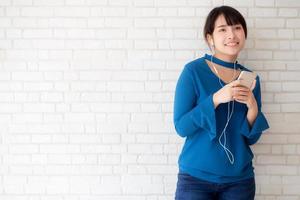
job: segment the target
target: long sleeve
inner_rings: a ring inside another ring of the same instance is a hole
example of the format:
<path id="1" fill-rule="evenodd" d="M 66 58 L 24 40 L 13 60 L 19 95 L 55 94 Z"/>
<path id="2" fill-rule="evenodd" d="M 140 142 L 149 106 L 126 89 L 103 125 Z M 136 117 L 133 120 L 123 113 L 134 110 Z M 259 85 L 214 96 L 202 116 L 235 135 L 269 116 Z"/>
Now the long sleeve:
<path id="1" fill-rule="evenodd" d="M 257 85 L 253 92 L 257 102 L 258 108 L 258 113 L 256 118 L 251 128 L 250 126 L 246 116 L 245 119 L 242 124 L 241 130 L 241 134 L 244 135 L 246 140 L 249 145 L 255 144 L 257 142 L 261 135 L 263 131 L 269 128 L 268 122 L 267 121 L 264 115 L 261 111 L 261 96 L 260 81 L 258 76 L 257 79 Z"/>
<path id="2" fill-rule="evenodd" d="M 174 120 L 175 128 L 178 134 L 183 137 L 189 136 L 196 133 L 199 129 L 203 129 L 207 131 L 211 139 L 214 139 L 216 136 L 216 127 L 215 110 L 213 102 L 212 95 L 206 97 L 200 101 L 198 101 L 199 96 L 196 92 L 195 87 L 192 71 L 186 65 L 178 80 L 176 87 L 174 103 Z"/>

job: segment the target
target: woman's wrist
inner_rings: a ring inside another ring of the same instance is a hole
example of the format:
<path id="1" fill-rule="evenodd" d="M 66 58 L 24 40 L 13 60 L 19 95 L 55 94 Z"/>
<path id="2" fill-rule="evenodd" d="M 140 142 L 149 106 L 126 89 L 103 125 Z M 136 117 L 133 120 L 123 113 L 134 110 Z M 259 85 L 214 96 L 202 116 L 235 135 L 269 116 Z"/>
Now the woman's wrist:
<path id="1" fill-rule="evenodd" d="M 214 106 L 216 109 L 219 104 L 220 104 L 217 100 L 217 92 L 213 94 L 213 100 Z"/>
<path id="2" fill-rule="evenodd" d="M 248 107 L 247 118 L 248 121 L 250 126 L 252 126 L 258 114 L 258 107 L 256 101 L 255 102 L 252 106 Z"/>
<path id="3" fill-rule="evenodd" d="M 250 102 L 246 104 L 249 111 L 250 110 L 254 110 L 254 111 L 258 109 L 256 99 L 255 100 L 254 95 L 252 99 Z"/>

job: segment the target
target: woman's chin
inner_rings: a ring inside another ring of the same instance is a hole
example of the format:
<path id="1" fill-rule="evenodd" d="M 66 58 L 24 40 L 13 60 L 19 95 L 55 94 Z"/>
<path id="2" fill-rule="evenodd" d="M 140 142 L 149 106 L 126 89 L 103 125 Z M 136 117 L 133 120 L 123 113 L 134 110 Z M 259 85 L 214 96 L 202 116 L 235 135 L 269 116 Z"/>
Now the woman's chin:
<path id="1" fill-rule="evenodd" d="M 232 56 L 238 55 L 240 53 L 241 49 L 227 49 L 223 51 L 224 54 Z"/>

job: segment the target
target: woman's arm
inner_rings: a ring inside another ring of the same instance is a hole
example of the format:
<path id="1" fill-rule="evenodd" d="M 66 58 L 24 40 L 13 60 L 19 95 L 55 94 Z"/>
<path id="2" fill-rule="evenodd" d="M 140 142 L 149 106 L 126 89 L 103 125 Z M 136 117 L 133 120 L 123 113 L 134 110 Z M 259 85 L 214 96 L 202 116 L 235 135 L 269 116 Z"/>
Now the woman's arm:
<path id="1" fill-rule="evenodd" d="M 253 124 L 258 114 L 258 106 L 255 98 L 252 92 L 251 93 L 251 102 L 249 106 L 247 106 L 248 108 L 247 115 L 247 119 L 250 126 L 252 127 Z"/>
<path id="2" fill-rule="evenodd" d="M 206 131 L 212 140 L 216 135 L 216 128 L 215 111 L 212 94 L 198 102 L 199 95 L 197 95 L 195 87 L 196 87 L 194 77 L 193 78 L 194 72 L 186 65 L 180 76 L 177 83 L 176 88 L 174 102 L 174 122 L 175 128 L 178 134 L 182 137 L 189 136 L 195 134 L 198 130 L 202 129 Z"/>
<path id="3" fill-rule="evenodd" d="M 261 135 L 263 131 L 269 128 L 268 122 L 267 121 L 264 115 L 261 111 L 261 94 L 259 77 L 257 77 L 256 85 L 255 89 L 251 93 L 250 102 L 249 100 L 247 104 L 246 102 L 247 108 L 248 106 L 247 116 L 243 123 L 241 127 L 241 134 L 245 136 L 246 142 L 250 145 L 251 145 L 257 142 Z"/>

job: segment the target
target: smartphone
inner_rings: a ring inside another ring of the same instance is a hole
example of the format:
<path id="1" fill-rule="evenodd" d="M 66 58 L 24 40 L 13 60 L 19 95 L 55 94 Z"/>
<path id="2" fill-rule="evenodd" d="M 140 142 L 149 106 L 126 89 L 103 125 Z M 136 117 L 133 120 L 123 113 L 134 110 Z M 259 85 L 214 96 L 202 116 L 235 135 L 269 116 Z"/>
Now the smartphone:
<path id="1" fill-rule="evenodd" d="M 254 72 L 245 71 L 241 71 L 240 76 L 239 74 L 238 80 L 242 81 L 241 82 L 241 85 L 246 87 L 250 89 L 253 83 L 253 82 L 256 78 L 257 74 L 253 73 Z"/>

